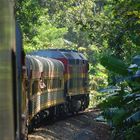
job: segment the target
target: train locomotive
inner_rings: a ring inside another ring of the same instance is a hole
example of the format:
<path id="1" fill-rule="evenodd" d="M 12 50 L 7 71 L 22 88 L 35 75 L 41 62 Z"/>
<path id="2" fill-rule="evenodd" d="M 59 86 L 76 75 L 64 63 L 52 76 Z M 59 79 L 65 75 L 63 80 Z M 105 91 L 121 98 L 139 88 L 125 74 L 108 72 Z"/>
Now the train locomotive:
<path id="1" fill-rule="evenodd" d="M 52 119 L 56 117 L 61 117 L 68 113 L 74 114 L 84 110 L 88 107 L 89 103 L 88 80 L 88 62 L 84 55 L 76 51 L 71 50 L 59 49 L 50 49 L 46 50 L 39 50 L 26 55 L 25 61 L 26 63 L 26 69 L 24 72 L 23 81 L 22 83 L 24 91 L 23 92 L 23 99 L 25 99 L 23 107 L 22 112 L 26 112 L 24 116 L 29 116 L 24 120 L 27 120 L 28 124 L 29 131 L 31 131 L 40 123 L 47 119 L 45 118 Z M 28 107 L 28 112 L 27 110 Z"/>

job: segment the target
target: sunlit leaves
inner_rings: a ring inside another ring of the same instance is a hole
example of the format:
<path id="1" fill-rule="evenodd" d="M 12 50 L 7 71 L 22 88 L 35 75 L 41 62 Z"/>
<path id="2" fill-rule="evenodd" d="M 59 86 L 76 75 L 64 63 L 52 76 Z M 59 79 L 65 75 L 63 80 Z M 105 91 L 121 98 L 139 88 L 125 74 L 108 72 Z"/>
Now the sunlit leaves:
<path id="1" fill-rule="evenodd" d="M 49 10 L 46 8 L 41 7 L 39 2 L 37 1 L 39 0 L 27 0 L 23 1 L 17 1 L 17 7 L 16 5 L 17 12 L 16 10 L 17 19 L 20 24 L 22 30 L 24 43 L 24 47 L 26 51 L 29 51 L 37 49 L 52 47 L 56 46 L 59 47 L 64 44 L 63 37 L 67 32 L 67 28 L 58 27 L 52 24 L 49 17 Z"/>

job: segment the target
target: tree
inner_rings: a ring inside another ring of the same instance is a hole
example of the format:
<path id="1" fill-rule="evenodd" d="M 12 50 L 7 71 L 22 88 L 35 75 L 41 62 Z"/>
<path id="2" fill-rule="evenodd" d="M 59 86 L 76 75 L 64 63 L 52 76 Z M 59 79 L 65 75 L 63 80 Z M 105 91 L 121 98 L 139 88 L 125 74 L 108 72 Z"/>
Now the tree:
<path id="1" fill-rule="evenodd" d="M 68 33 L 67 32 L 67 28 L 59 28 L 54 25 L 49 21 L 49 17 L 47 8 L 44 9 L 37 0 L 27 0 L 23 1 L 17 1 L 16 6 L 16 14 L 18 22 L 20 23 L 23 34 L 24 44 L 25 51 L 30 51 L 38 49 L 51 47 L 55 47 L 58 45 L 59 47 L 63 46 L 64 42 L 62 38 L 63 38 L 64 34 Z"/>

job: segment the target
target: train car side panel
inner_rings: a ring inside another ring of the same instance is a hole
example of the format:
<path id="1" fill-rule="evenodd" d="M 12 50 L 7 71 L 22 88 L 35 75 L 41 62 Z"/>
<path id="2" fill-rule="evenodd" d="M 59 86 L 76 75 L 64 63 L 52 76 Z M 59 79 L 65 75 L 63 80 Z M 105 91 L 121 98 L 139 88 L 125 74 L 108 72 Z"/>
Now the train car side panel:
<path id="1" fill-rule="evenodd" d="M 13 140 L 15 139 L 16 127 L 14 127 L 14 119 L 13 100 L 13 90 L 14 92 L 13 86 L 14 86 L 12 82 L 14 81 L 12 71 L 13 71 L 12 66 L 12 54 L 14 59 L 15 47 L 15 21 L 13 13 L 13 10 L 14 2 L 7 0 L 1 0 L 0 5 L 0 30 L 1 28 L 0 35 L 0 139 L 5 140 Z"/>
<path id="2" fill-rule="evenodd" d="M 26 56 L 27 63 L 28 62 L 27 66 L 27 70 L 30 76 L 30 91 L 29 96 L 30 104 L 29 109 L 30 121 L 34 117 L 41 111 L 48 109 L 57 105 L 60 104 L 64 103 L 64 80 L 63 73 L 64 69 L 63 65 L 60 61 L 47 58 L 38 57 L 32 56 Z"/>

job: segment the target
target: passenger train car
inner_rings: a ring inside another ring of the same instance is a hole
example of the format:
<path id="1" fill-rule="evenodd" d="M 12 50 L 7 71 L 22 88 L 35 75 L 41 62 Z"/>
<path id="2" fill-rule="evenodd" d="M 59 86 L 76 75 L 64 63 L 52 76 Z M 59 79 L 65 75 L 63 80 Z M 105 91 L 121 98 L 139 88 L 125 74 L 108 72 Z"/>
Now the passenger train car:
<path id="1" fill-rule="evenodd" d="M 12 63 L 11 59 L 12 55 L 11 50 L 15 51 L 14 50 L 14 45 L 13 47 L 14 41 L 14 36 L 12 39 L 12 35 L 14 35 L 14 32 L 13 32 L 11 23 L 14 23 L 14 19 L 10 18 L 10 16 L 13 17 L 13 14 L 11 14 L 12 10 L 12 3 L 11 3 L 6 0 L 7 1 L 2 0 L 0 6 L 0 139 L 4 140 L 8 140 L 8 138 L 11 138 L 11 140 L 14 140 L 14 136 L 15 132 L 14 129 L 14 125 L 13 118 L 14 120 L 13 114 L 14 116 L 13 109 L 13 100 L 12 98 L 13 92 L 12 86 L 13 88 L 12 81 L 12 66 L 11 68 Z M 8 31 L 9 29 L 9 32 L 6 31 L 6 27 Z M 5 9 L 8 7 L 9 7 L 7 10 Z"/>
<path id="2" fill-rule="evenodd" d="M 25 80 L 28 90 L 28 99 L 29 103 L 28 107 L 29 111 L 28 112 L 29 118 L 29 122 L 32 121 L 31 125 L 32 125 L 33 128 L 35 124 L 36 123 L 40 122 L 43 116 L 47 117 L 49 114 L 50 113 L 48 109 L 52 107 L 55 107 L 56 105 L 64 103 L 64 78 L 63 74 L 64 68 L 63 64 L 61 62 L 54 59 L 27 55 L 26 58 L 26 65 L 27 71 L 24 82 Z"/>
<path id="3" fill-rule="evenodd" d="M 22 56 L 23 52 L 22 47 L 22 43 L 21 34 L 18 26 L 15 21 L 14 8 L 14 4 L 15 6 L 14 0 L 1 0 L 0 7 L 0 139 L 3 140 L 20 140 L 22 139 L 21 128 L 22 124 L 21 123 L 22 118 L 21 111 L 21 104 L 22 84 L 21 85 L 22 78 Z"/>

